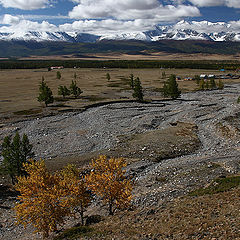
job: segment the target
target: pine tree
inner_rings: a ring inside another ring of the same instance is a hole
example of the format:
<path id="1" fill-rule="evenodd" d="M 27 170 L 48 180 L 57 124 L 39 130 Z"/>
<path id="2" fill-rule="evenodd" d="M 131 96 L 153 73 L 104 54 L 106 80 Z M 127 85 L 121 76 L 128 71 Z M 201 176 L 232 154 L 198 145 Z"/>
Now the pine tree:
<path id="1" fill-rule="evenodd" d="M 56 74 L 56 78 L 60 80 L 61 79 L 61 75 L 60 71 L 57 71 Z"/>
<path id="2" fill-rule="evenodd" d="M 204 90 L 205 86 L 205 82 L 204 79 L 201 79 L 199 83 L 199 88 L 200 90 Z"/>
<path id="3" fill-rule="evenodd" d="M 209 83 L 208 79 L 205 83 L 205 88 L 204 86 L 205 90 L 209 90 Z"/>
<path id="4" fill-rule="evenodd" d="M 71 91 L 65 86 L 60 85 L 58 88 L 58 95 L 62 95 L 63 97 L 64 98 L 66 97 L 64 96 L 69 96 L 71 93 Z"/>
<path id="5" fill-rule="evenodd" d="M 38 98 L 37 98 L 39 102 L 44 102 L 47 108 L 47 105 L 54 102 L 54 100 L 51 89 L 47 86 L 44 80 L 44 77 L 42 77 L 42 80 L 39 86 L 39 94 Z"/>
<path id="6" fill-rule="evenodd" d="M 11 140 L 10 136 L 5 137 L 5 138 L 2 145 L 3 167 L 3 168 L 10 176 L 13 184 L 15 184 L 16 180 L 17 177 L 25 174 L 25 173 L 22 169 L 24 163 L 25 163 L 31 158 L 35 155 L 34 154 L 32 150 L 32 146 L 29 141 L 28 137 L 24 134 L 21 141 L 21 139 L 19 134 L 18 131 L 11 142 Z"/>
<path id="7" fill-rule="evenodd" d="M 162 78 L 165 79 L 166 78 L 166 74 L 164 70 L 162 73 Z"/>
<path id="8" fill-rule="evenodd" d="M 164 96 L 167 97 L 171 97 L 172 99 L 176 99 L 181 95 L 181 91 L 178 89 L 178 85 L 176 81 L 176 75 L 171 75 L 168 80 L 164 83 L 163 92 Z"/>
<path id="9" fill-rule="evenodd" d="M 111 79 L 111 77 L 109 73 L 106 74 L 106 78 L 109 82 Z"/>
<path id="10" fill-rule="evenodd" d="M 133 91 L 134 91 L 132 96 L 138 100 L 136 101 L 143 102 L 143 95 L 144 97 L 143 93 L 140 79 L 137 77 L 134 82 L 134 86 Z"/>
<path id="11" fill-rule="evenodd" d="M 194 79 L 199 86 L 199 84 L 201 79 L 199 75 L 195 75 L 194 78 Z"/>
<path id="12" fill-rule="evenodd" d="M 222 80 L 220 79 L 218 83 L 218 89 L 220 90 L 224 89 L 224 84 Z"/>
<path id="13" fill-rule="evenodd" d="M 217 85 L 216 87 L 216 83 L 214 79 L 212 77 L 210 80 L 209 86 L 210 84 L 210 89 L 216 89 Z"/>
<path id="14" fill-rule="evenodd" d="M 72 94 L 73 94 L 75 98 L 79 97 L 82 92 L 82 90 L 77 86 L 76 81 L 71 80 L 73 81 L 72 82 L 70 86 L 71 95 Z"/>
<path id="15" fill-rule="evenodd" d="M 131 73 L 129 79 L 130 77 L 130 86 L 133 90 L 134 88 L 134 75 L 132 74 Z"/>

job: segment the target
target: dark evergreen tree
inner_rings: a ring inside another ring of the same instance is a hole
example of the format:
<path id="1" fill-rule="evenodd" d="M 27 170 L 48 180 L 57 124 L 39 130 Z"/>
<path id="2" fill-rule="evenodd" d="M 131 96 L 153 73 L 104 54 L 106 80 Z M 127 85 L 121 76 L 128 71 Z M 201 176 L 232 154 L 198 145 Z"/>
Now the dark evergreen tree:
<path id="1" fill-rule="evenodd" d="M 75 71 L 73 78 L 74 76 L 75 81 L 77 79 L 77 75 Z"/>
<path id="2" fill-rule="evenodd" d="M 215 80 L 212 78 L 210 80 L 209 86 L 210 84 L 210 89 L 216 89 L 217 88 Z"/>
<path id="3" fill-rule="evenodd" d="M 168 80 L 164 83 L 163 92 L 164 96 L 167 97 L 172 97 L 170 98 L 175 99 L 177 98 L 181 95 L 181 91 L 178 89 L 178 85 L 176 81 L 176 75 L 171 75 Z"/>
<path id="4" fill-rule="evenodd" d="M 111 77 L 109 73 L 106 74 L 106 78 L 109 82 L 111 79 Z"/>
<path id="5" fill-rule="evenodd" d="M 134 75 L 132 74 L 130 74 L 130 86 L 133 90 L 134 88 Z"/>
<path id="6" fill-rule="evenodd" d="M 58 95 L 62 95 L 63 97 L 64 98 L 66 97 L 64 96 L 69 96 L 71 93 L 71 91 L 65 86 L 60 85 L 58 88 Z"/>
<path id="7" fill-rule="evenodd" d="M 164 70 L 162 73 L 162 78 L 165 79 L 166 78 L 166 74 Z"/>
<path id="8" fill-rule="evenodd" d="M 61 79 L 61 75 L 60 71 L 57 71 L 56 74 L 56 78 L 60 80 Z"/>
<path id="9" fill-rule="evenodd" d="M 220 89 L 220 90 L 224 89 L 224 84 L 221 79 L 220 79 L 218 83 L 218 89 Z"/>
<path id="10" fill-rule="evenodd" d="M 44 80 L 44 77 L 42 77 L 42 80 L 39 86 L 39 94 L 38 98 L 37 98 L 39 102 L 44 102 L 46 106 L 49 104 L 54 102 L 54 100 L 53 95 L 51 90 L 46 84 Z"/>
<path id="11" fill-rule="evenodd" d="M 199 75 L 195 75 L 194 78 L 194 79 L 199 86 L 199 84 L 201 79 Z"/>
<path id="12" fill-rule="evenodd" d="M 71 95 L 72 94 L 73 94 L 75 98 L 79 97 L 82 92 L 82 90 L 77 86 L 76 81 L 71 80 L 73 81 L 72 82 L 70 86 Z"/>
<path id="13" fill-rule="evenodd" d="M 134 91 L 133 93 L 133 97 L 137 99 L 137 101 L 142 102 L 143 102 L 143 95 L 144 97 L 143 93 L 140 79 L 137 77 L 134 82 L 134 86 L 133 91 Z"/>
<path id="14" fill-rule="evenodd" d="M 199 83 L 199 88 L 200 90 L 204 90 L 205 86 L 205 82 L 204 79 L 201 79 Z"/>
<path id="15" fill-rule="evenodd" d="M 205 90 L 209 90 L 209 83 L 208 79 L 205 83 L 205 88 L 204 86 Z"/>
<path id="16" fill-rule="evenodd" d="M 17 177 L 25 174 L 25 173 L 22 168 L 23 167 L 23 163 L 26 163 L 28 159 L 33 158 L 34 154 L 32 150 L 32 146 L 29 141 L 28 137 L 24 134 L 21 141 L 21 139 L 19 134 L 18 131 L 11 142 L 11 140 L 10 136 L 5 137 L 2 146 L 3 165 L 3 169 L 10 175 L 13 185 L 14 184 L 16 183 L 16 179 Z"/>

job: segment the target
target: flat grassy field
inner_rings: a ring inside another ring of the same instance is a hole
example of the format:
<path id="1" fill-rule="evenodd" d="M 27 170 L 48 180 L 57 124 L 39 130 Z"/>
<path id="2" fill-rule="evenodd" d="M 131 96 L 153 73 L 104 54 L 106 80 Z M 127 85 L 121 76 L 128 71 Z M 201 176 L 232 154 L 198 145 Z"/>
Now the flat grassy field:
<path id="1" fill-rule="evenodd" d="M 36 70 L 0 70 L 0 114 L 2 117 L 7 116 L 14 116 L 29 115 L 39 113 L 45 108 L 37 100 L 39 84 L 43 76 L 47 84 L 52 90 L 54 95 L 58 100 L 47 109 L 80 108 L 90 103 L 104 101 L 122 99 L 131 99 L 132 97 L 128 79 L 130 74 L 140 78 L 144 89 L 149 90 L 146 98 L 151 99 L 155 98 L 153 93 L 151 96 L 151 92 L 158 92 L 166 79 L 162 79 L 162 71 L 166 73 L 167 77 L 174 73 L 182 78 L 187 77 L 192 77 L 197 74 L 222 74 L 218 71 L 210 70 L 176 69 L 64 69 L 60 70 L 62 77 L 59 81 L 56 77 L 57 70 L 55 70 L 48 72 L 47 69 L 40 69 Z M 71 98 L 63 102 L 61 98 L 57 94 L 59 84 L 69 86 L 74 78 L 74 72 L 77 76 L 76 80 L 78 85 L 83 91 L 83 93 L 79 99 L 75 99 Z M 191 91 L 197 88 L 195 81 L 179 81 L 179 86 L 182 92 Z M 106 78 L 106 74 L 109 73 L 111 77 L 110 82 Z"/>

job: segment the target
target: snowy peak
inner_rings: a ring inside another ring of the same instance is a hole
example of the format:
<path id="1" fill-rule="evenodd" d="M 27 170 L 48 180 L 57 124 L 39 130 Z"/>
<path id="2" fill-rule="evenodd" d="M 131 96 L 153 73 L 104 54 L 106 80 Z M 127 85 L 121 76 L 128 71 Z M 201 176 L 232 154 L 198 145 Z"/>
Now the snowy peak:
<path id="1" fill-rule="evenodd" d="M 155 26 L 151 31 L 143 32 L 133 32 L 111 33 L 105 33 L 99 36 L 87 33 L 75 32 L 67 32 L 33 31 L 22 31 L 21 29 L 13 32 L 0 32 L 0 40 L 11 41 L 11 40 L 34 41 L 40 42 L 43 41 L 51 41 L 76 42 L 87 42 L 91 43 L 103 40 L 127 40 L 150 41 L 156 41 L 168 39 L 171 40 L 197 40 L 220 41 L 240 41 L 240 24 L 219 22 L 215 23 L 204 21 L 197 22 L 193 21 L 189 22 L 184 20 L 173 25 L 159 26 Z"/>
<path id="2" fill-rule="evenodd" d="M 7 33 L 0 33 L 0 40 L 12 40 L 31 41 L 35 41 L 39 42 L 44 41 L 65 41 L 70 42 L 74 41 L 74 38 L 73 38 L 69 35 L 67 33 L 61 32 L 54 32 L 26 31 L 17 31 L 19 32 Z"/>

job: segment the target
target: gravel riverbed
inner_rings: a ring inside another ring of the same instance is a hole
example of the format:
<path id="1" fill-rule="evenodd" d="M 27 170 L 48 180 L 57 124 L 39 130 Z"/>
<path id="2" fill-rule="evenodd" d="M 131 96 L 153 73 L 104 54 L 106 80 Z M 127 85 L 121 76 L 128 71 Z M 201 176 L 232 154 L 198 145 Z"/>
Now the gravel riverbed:
<path id="1" fill-rule="evenodd" d="M 201 142 L 201 148 L 195 153 L 158 162 L 153 162 L 146 159 L 141 159 L 137 162 L 130 164 L 127 169 L 127 173 L 133 176 L 136 184 L 133 203 L 140 207 L 152 206 L 185 194 L 197 187 L 208 183 L 218 176 L 240 172 L 240 147 L 239 134 L 240 122 L 238 116 L 240 105 L 236 103 L 240 92 L 240 84 L 225 85 L 224 90 L 197 92 L 182 94 L 180 99 L 172 101 L 154 101 L 150 103 L 115 103 L 89 109 L 80 113 L 68 113 L 5 125 L 0 128 L 0 139 L 9 134 L 13 134 L 17 129 L 21 133 L 26 133 L 34 147 L 36 158 L 51 158 L 61 156 L 67 156 L 71 154 L 84 154 L 99 151 L 105 149 L 111 149 L 118 145 L 120 136 L 167 128 L 170 124 L 178 121 L 193 123 L 198 127 L 198 136 Z M 8 224 L 6 223 L 0 232 L 0 238 L 7 240 L 6 236 L 15 239 L 22 239 L 7 231 Z M 232 117 L 233 121 L 228 121 L 227 117 Z"/>

